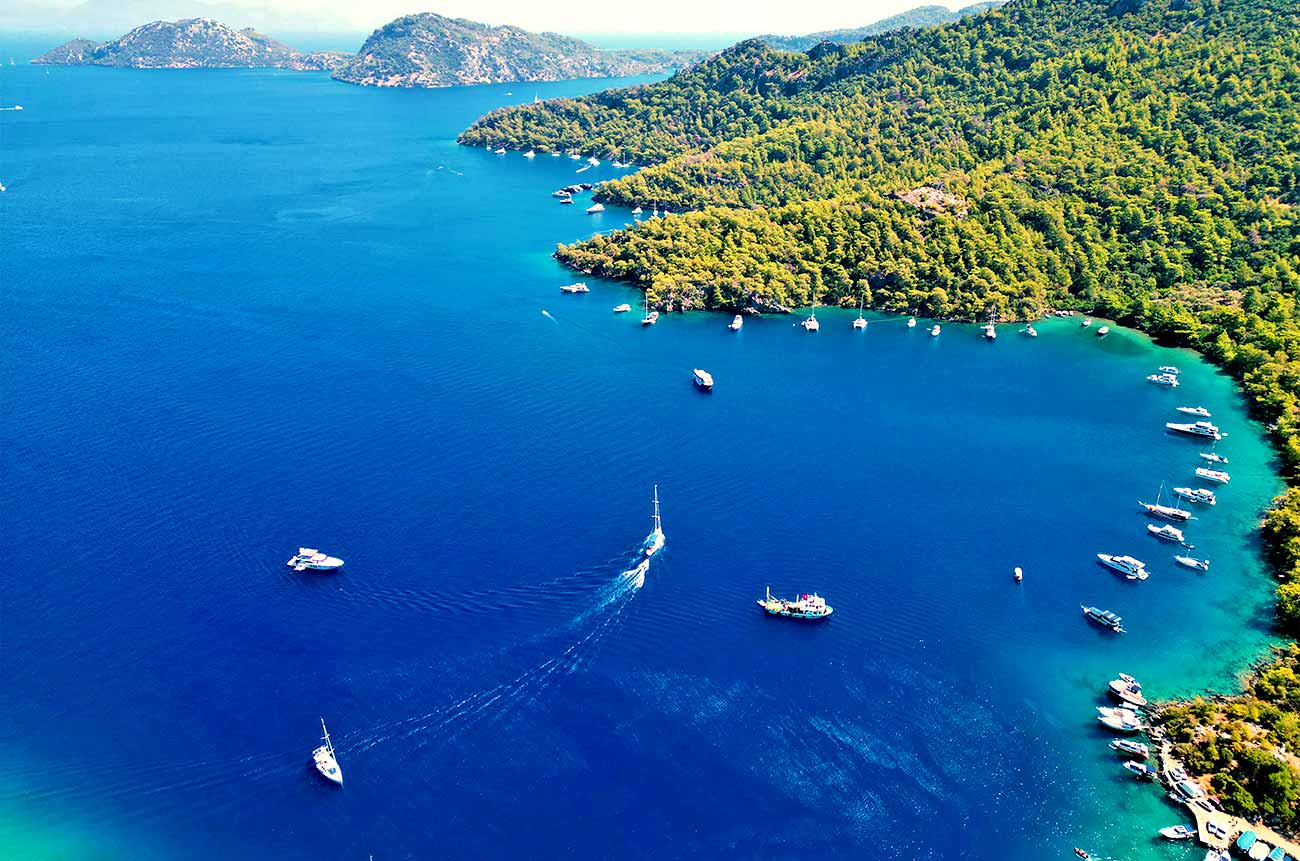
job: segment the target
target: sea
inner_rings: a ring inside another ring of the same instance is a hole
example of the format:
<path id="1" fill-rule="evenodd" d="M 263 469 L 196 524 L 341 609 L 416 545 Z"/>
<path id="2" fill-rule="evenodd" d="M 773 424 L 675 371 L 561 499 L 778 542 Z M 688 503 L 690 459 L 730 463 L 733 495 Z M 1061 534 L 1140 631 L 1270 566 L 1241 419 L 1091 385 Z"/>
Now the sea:
<path id="1" fill-rule="evenodd" d="M 643 328 L 639 291 L 562 269 L 554 247 L 632 223 L 630 211 L 558 205 L 553 189 L 630 171 L 456 145 L 456 134 L 488 110 L 650 80 L 593 80 L 411 91 L 353 88 L 320 74 L 259 70 L 159 71 L 28 66 L 47 42 L 0 36 L 0 105 L 0 118 L 0 624 L 0 859 L 115 859 L 746 858 L 1067 859 L 1080 846 L 1099 859 L 1200 859 L 1195 847 L 1162 844 L 1155 831 L 1188 817 L 1123 770 L 1095 716 L 1108 680 L 1128 671 L 1157 699 L 1228 691 L 1273 642 L 1271 588 L 1255 527 L 1280 484 L 1273 455 L 1230 378 L 1193 355 L 1116 326 L 1104 338 L 1077 318 L 1044 321 L 1032 339 L 1008 323 L 991 344 L 976 326 L 874 315 L 858 332 L 853 309 L 818 309 L 821 332 L 809 335 L 792 316 L 751 317 L 734 333 L 725 314 L 669 314 Z M 1147 536 L 1138 501 L 1195 481 L 1199 442 L 1164 432 L 1178 405 L 1205 405 L 1223 429 L 1232 482 L 1185 529 L 1208 574 L 1175 567 L 1173 548 Z M 782 597 L 817 591 L 835 611 L 815 625 L 768 617 L 755 605 L 768 587 Z M 297 573 L 284 563 L 302 545 L 346 559 L 339 573 Z M 346 779 L 340 790 L 312 771 L 324 719 Z M 1099 551 L 1146 559 L 1151 579 L 1128 583 L 1095 563 Z M 657 484 L 667 547 L 638 571 Z M 1119 612 L 1129 633 L 1117 636 L 1084 621 L 1081 604 Z M 1166 363 L 1183 369 L 1180 389 L 1155 388 L 1144 377 Z M 692 368 L 714 374 L 712 394 L 692 386 Z M 559 291 L 581 277 L 589 294 Z"/>

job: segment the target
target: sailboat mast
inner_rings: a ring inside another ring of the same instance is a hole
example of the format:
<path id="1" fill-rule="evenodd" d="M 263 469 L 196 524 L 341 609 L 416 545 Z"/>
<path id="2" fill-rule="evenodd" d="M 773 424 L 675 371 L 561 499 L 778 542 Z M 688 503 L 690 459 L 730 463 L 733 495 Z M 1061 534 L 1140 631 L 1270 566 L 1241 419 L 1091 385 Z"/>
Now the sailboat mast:
<path id="1" fill-rule="evenodd" d="M 332 756 L 334 753 L 331 740 L 330 740 L 323 718 L 321 720 L 323 736 L 326 748 L 327 748 Z"/>
<path id="2" fill-rule="evenodd" d="M 657 492 L 657 482 L 654 486 L 654 510 L 653 514 L 654 528 L 656 532 L 661 531 L 661 522 L 659 508 L 659 502 Z"/>

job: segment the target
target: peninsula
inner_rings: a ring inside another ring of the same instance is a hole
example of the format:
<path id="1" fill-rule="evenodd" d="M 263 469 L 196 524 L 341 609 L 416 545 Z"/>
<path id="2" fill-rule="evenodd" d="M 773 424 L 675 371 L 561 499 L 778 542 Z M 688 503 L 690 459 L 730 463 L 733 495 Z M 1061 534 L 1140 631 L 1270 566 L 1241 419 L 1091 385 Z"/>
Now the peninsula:
<path id="1" fill-rule="evenodd" d="M 699 51 L 673 52 L 658 50 L 602 50 L 580 40 L 551 33 L 535 33 L 511 26 L 495 26 L 428 13 L 400 17 L 371 34 L 354 58 L 334 71 L 336 80 L 362 85 L 384 87 L 439 87 L 517 81 L 552 81 L 582 78 L 630 76 L 663 72 L 690 65 L 706 55 Z"/>
<path id="2" fill-rule="evenodd" d="M 349 56 L 339 52 L 300 52 L 252 29 L 236 30 L 214 19 L 194 18 L 174 22 L 156 21 L 143 25 L 116 39 L 102 43 L 80 38 L 69 41 L 32 60 L 35 64 L 58 65 L 89 65 L 140 68 L 213 68 L 268 67 L 300 71 L 327 71 L 339 67 Z"/>

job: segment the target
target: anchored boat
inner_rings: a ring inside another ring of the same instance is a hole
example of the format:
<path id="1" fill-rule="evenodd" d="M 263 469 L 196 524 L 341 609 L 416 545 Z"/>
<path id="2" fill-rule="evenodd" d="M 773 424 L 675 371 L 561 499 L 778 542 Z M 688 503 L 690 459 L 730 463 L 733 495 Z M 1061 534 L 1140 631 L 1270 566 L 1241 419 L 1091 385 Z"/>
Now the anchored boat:
<path id="1" fill-rule="evenodd" d="M 1177 542 L 1181 544 L 1185 542 L 1184 533 L 1180 530 L 1170 524 L 1166 524 L 1158 527 L 1148 523 L 1147 528 L 1148 533 L 1162 540 Z"/>
<path id="2" fill-rule="evenodd" d="M 1195 471 L 1196 475 L 1205 480 L 1226 485 L 1230 480 L 1230 475 L 1224 471 L 1211 469 L 1203 467 L 1198 467 Z"/>
<path id="3" fill-rule="evenodd" d="M 641 322 L 641 326 L 647 326 L 654 325 L 657 321 L 659 317 L 659 311 L 650 311 L 648 307 L 648 294 L 644 305 L 645 313 Z"/>
<path id="4" fill-rule="evenodd" d="M 1127 705 L 1139 708 L 1146 706 L 1148 702 L 1142 692 L 1142 686 L 1131 676 L 1122 673 L 1121 676 L 1108 684 L 1108 692 L 1114 697 Z"/>
<path id="5" fill-rule="evenodd" d="M 287 565 L 297 571 L 314 570 L 334 570 L 342 567 L 344 563 L 342 559 L 329 556 L 313 548 L 300 547 L 298 553 L 288 560 Z"/>
<path id="6" fill-rule="evenodd" d="M 1146 580 L 1149 575 L 1145 568 L 1144 562 L 1133 557 L 1125 555 L 1121 556 L 1106 554 L 1096 554 L 1100 564 L 1110 568 L 1122 574 L 1129 580 Z"/>
<path id="7" fill-rule="evenodd" d="M 941 332 L 941 327 L 939 324 L 935 324 L 931 329 L 930 333 L 932 337 L 937 337 Z"/>
<path id="8" fill-rule="evenodd" d="M 590 292 L 590 288 L 583 282 L 579 282 L 573 284 L 560 286 L 560 290 L 565 293 L 573 294 L 586 293 Z"/>
<path id="9" fill-rule="evenodd" d="M 343 776 L 335 754 L 333 746 L 322 718 L 321 723 L 324 743 L 313 751 L 313 758 L 316 770 L 325 778 L 339 786 L 343 786 Z"/>
<path id="10" fill-rule="evenodd" d="M 853 321 L 852 325 L 855 330 L 864 329 L 868 327 L 868 321 L 863 317 L 863 312 L 862 302 L 860 298 L 860 303 L 859 316 Z"/>
<path id="11" fill-rule="evenodd" d="M 1184 522 L 1192 518 L 1192 513 L 1189 511 L 1161 504 L 1161 500 L 1163 492 L 1163 482 L 1157 494 L 1157 503 L 1149 504 L 1139 500 L 1139 504 L 1146 512 L 1150 516 L 1178 522 Z"/>
<path id="12" fill-rule="evenodd" d="M 741 315 L 736 314 L 728 327 L 732 331 L 739 331 L 743 326 L 743 319 Z"/>
<path id="13" fill-rule="evenodd" d="M 1123 767 L 1141 779 L 1155 781 L 1158 777 L 1158 771 L 1153 767 L 1140 762 L 1128 761 L 1123 764 Z"/>
<path id="14" fill-rule="evenodd" d="M 1210 411 L 1206 408 L 1202 406 L 1188 407 L 1182 406 L 1176 408 L 1177 411 L 1185 414 L 1207 419 L 1211 417 Z"/>
<path id="15" fill-rule="evenodd" d="M 1149 747 L 1145 744 L 1125 739 L 1116 739 L 1109 742 L 1109 747 L 1113 750 L 1144 759 L 1148 758 L 1150 754 Z"/>
<path id="16" fill-rule="evenodd" d="M 802 595 L 797 599 L 792 601 L 773 597 L 768 586 L 765 599 L 758 600 L 757 604 L 761 607 L 770 615 L 806 620 L 816 620 L 829 617 L 834 610 L 816 593 Z"/>
<path id="17" fill-rule="evenodd" d="M 1217 498 L 1213 491 L 1203 488 L 1177 487 L 1172 490 L 1176 495 L 1194 503 L 1204 504 L 1212 506 L 1217 505 Z"/>
<path id="18" fill-rule="evenodd" d="M 1084 615 L 1091 621 L 1116 633 L 1125 633 L 1122 623 L 1122 618 L 1111 611 L 1099 609 L 1095 607 L 1081 606 Z"/>
<path id="19" fill-rule="evenodd" d="M 1195 570 L 1204 571 L 1208 571 L 1210 564 L 1208 560 L 1202 560 L 1187 556 L 1175 555 L 1174 559 L 1178 564 Z"/>
<path id="20" fill-rule="evenodd" d="M 612 310 L 615 313 L 625 313 L 631 311 L 631 304 L 624 303 L 614 307 Z"/>
<path id="21" fill-rule="evenodd" d="M 1177 375 L 1164 373 L 1152 374 L 1146 377 L 1147 381 L 1157 385 L 1174 388 L 1180 385 Z"/>
<path id="22" fill-rule="evenodd" d="M 1172 422 L 1166 423 L 1166 428 L 1171 431 L 1191 436 L 1211 439 L 1217 441 L 1222 439 L 1223 435 L 1218 427 L 1208 421 L 1202 420 L 1194 423 L 1176 423 Z"/>
<path id="23" fill-rule="evenodd" d="M 693 380 L 696 386 L 706 391 L 711 391 L 713 387 L 714 383 L 712 375 L 708 372 L 702 369 L 697 368 L 693 370 Z"/>

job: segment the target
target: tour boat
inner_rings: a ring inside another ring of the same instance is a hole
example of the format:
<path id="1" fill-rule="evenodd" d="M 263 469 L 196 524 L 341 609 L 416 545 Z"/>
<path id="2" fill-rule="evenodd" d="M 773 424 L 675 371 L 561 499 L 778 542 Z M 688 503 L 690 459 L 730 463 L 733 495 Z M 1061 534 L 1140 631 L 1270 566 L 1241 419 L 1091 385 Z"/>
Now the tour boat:
<path id="1" fill-rule="evenodd" d="M 586 210 L 587 214 L 593 214 L 603 212 L 605 208 L 602 203 L 595 203 Z"/>
<path id="2" fill-rule="evenodd" d="M 815 620 L 829 617 L 834 610 L 816 593 L 808 594 L 803 594 L 797 599 L 792 601 L 772 597 L 769 586 L 766 592 L 766 597 L 756 602 L 767 614 L 784 617 L 807 620 Z"/>
<path id="3" fill-rule="evenodd" d="M 997 334 L 995 325 L 991 322 L 985 326 L 983 334 L 985 338 L 991 341 L 996 340 Z"/>
<path id="4" fill-rule="evenodd" d="M 736 314 L 728 327 L 732 331 L 739 331 L 743 325 L 743 319 L 741 315 Z"/>
<path id="5" fill-rule="evenodd" d="M 1090 327 L 1092 324 L 1092 318 L 1089 317 L 1084 319 L 1081 324 L 1084 327 Z"/>
<path id="6" fill-rule="evenodd" d="M 334 570 L 342 567 L 344 563 L 342 559 L 329 556 L 313 548 L 300 547 L 297 554 L 288 560 L 287 565 L 297 571 L 314 570 Z"/>
<path id="7" fill-rule="evenodd" d="M 931 337 L 936 337 L 940 335 L 941 329 L 940 325 L 936 324 L 930 330 Z"/>
<path id="8" fill-rule="evenodd" d="M 1180 530 L 1170 524 L 1162 525 L 1158 527 L 1152 524 L 1148 524 L 1147 527 L 1149 534 L 1162 540 L 1173 541 L 1181 544 L 1185 542 L 1184 533 Z"/>
<path id="9" fill-rule="evenodd" d="M 714 383 L 713 379 L 710 373 L 702 369 L 697 368 L 693 370 L 693 378 L 694 382 L 698 387 L 707 391 L 711 391 L 713 387 Z"/>
<path id="10" fill-rule="evenodd" d="M 1201 571 L 1208 571 L 1210 564 L 1208 560 L 1201 560 L 1191 557 L 1179 555 L 1175 555 L 1174 560 L 1182 566 Z"/>
<path id="11" fill-rule="evenodd" d="M 1162 373 L 1160 374 L 1151 374 L 1146 377 L 1147 381 L 1157 385 L 1173 388 L 1180 386 L 1177 376 L 1170 374 Z"/>
<path id="12" fill-rule="evenodd" d="M 1201 420 L 1194 423 L 1166 423 L 1166 428 L 1174 432 L 1192 436 L 1208 438 L 1217 441 L 1222 439 L 1222 434 L 1217 426 L 1208 421 Z"/>
<path id="13" fill-rule="evenodd" d="M 500 147 L 494 150 L 494 154 L 499 155 L 503 155 L 506 153 L 506 149 L 504 147 Z"/>
<path id="14" fill-rule="evenodd" d="M 1145 744 L 1125 739 L 1116 739 L 1109 742 L 1109 747 L 1114 750 L 1143 759 L 1148 758 L 1150 754 L 1149 747 Z"/>
<path id="15" fill-rule="evenodd" d="M 653 495 L 653 525 L 652 530 L 646 538 L 643 545 L 643 551 L 646 558 L 651 557 L 664 547 L 665 537 L 661 527 L 661 521 L 657 491 L 657 484 L 655 484 Z"/>
<path id="16" fill-rule="evenodd" d="M 623 303 L 614 307 L 612 310 L 615 313 L 623 313 L 631 311 L 631 305 L 627 303 Z"/>
<path id="17" fill-rule="evenodd" d="M 1158 371 L 1163 374 L 1168 374 L 1177 376 L 1181 373 L 1179 368 L 1175 366 L 1159 366 Z"/>
<path id="18" fill-rule="evenodd" d="M 1170 840 L 1183 840 L 1196 836 L 1197 832 L 1195 828 L 1181 824 L 1160 829 L 1159 834 L 1163 837 Z"/>
<path id="19" fill-rule="evenodd" d="M 632 212 L 633 215 L 640 215 L 643 211 L 641 207 L 637 206 Z"/>
<path id="20" fill-rule="evenodd" d="M 343 778 L 340 766 L 338 764 L 333 746 L 322 718 L 321 723 L 324 743 L 313 751 L 313 758 L 316 770 L 325 778 L 339 786 L 343 786 Z"/>
<path id="21" fill-rule="evenodd" d="M 852 325 L 855 330 L 864 329 L 868 327 L 868 322 L 864 317 L 862 311 L 862 303 L 860 299 L 859 316 L 853 321 Z"/>
<path id="22" fill-rule="evenodd" d="M 1209 489 L 1201 488 L 1177 487 L 1172 490 L 1175 494 L 1194 503 L 1206 504 L 1212 506 L 1217 505 L 1217 499 L 1215 493 Z"/>
<path id="23" fill-rule="evenodd" d="M 1202 406 L 1189 407 L 1183 406 L 1175 408 L 1179 412 L 1207 419 L 1211 417 L 1211 412 L 1206 408 Z"/>
<path id="24" fill-rule="evenodd" d="M 1125 575 L 1128 580 L 1146 580 L 1149 575 L 1142 561 L 1130 556 L 1118 556 L 1107 554 L 1096 554 L 1101 564 Z"/>
<path id="25" fill-rule="evenodd" d="M 1207 461 L 1213 463 L 1228 464 L 1229 460 L 1225 457 L 1214 452 L 1203 452 L 1198 456 Z"/>
<path id="26" fill-rule="evenodd" d="M 1091 621 L 1116 633 L 1124 633 L 1126 629 L 1122 628 L 1122 618 L 1111 611 L 1099 609 L 1095 607 L 1081 606 L 1084 615 Z"/>
<path id="27" fill-rule="evenodd" d="M 915 317 L 910 317 L 907 323 L 907 328 L 915 328 L 917 324 Z"/>
<path id="28" fill-rule="evenodd" d="M 1199 467 L 1195 469 L 1195 474 L 1204 480 L 1222 484 L 1227 484 L 1230 480 L 1229 474 L 1224 471 L 1211 469 L 1204 467 Z"/>
<path id="29" fill-rule="evenodd" d="M 648 295 L 644 307 L 644 315 L 640 325 L 647 326 L 654 325 L 657 321 L 659 317 L 659 311 L 650 311 L 648 307 Z"/>
<path id="30" fill-rule="evenodd" d="M 1108 334 L 1110 330 L 1109 326 L 1103 326 L 1098 329 L 1096 334 L 1100 337 L 1104 336 Z"/>
<path id="31" fill-rule="evenodd" d="M 523 157 L 530 159 L 535 158 L 536 152 L 531 149 L 525 153 Z"/>
<path id="32" fill-rule="evenodd" d="M 590 292 L 590 288 L 583 282 L 578 282 L 573 284 L 560 286 L 561 292 L 572 294 L 585 293 Z"/>
<path id="33" fill-rule="evenodd" d="M 1158 770 L 1151 766 L 1138 762 L 1132 761 L 1128 761 L 1123 764 L 1124 768 L 1136 775 L 1139 779 L 1152 780 L 1156 780 L 1158 776 Z"/>
<path id="34" fill-rule="evenodd" d="M 1113 680 L 1108 683 L 1108 693 L 1125 704 L 1140 708 L 1146 706 L 1148 701 L 1143 694 L 1141 685 L 1130 676 L 1122 677 Z"/>

